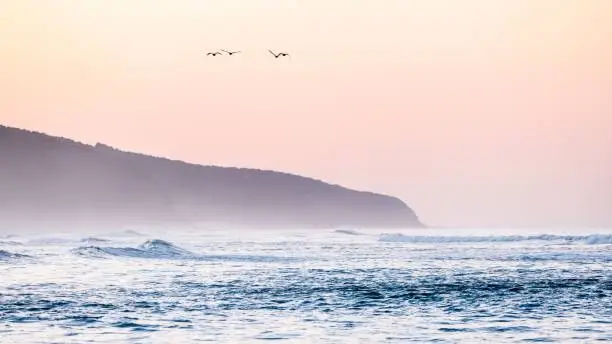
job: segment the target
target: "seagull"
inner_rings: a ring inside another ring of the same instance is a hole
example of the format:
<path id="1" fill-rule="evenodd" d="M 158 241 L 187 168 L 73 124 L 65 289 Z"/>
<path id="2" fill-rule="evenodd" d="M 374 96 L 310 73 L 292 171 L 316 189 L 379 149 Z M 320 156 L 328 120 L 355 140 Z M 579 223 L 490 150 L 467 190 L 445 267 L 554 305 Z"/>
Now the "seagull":
<path id="1" fill-rule="evenodd" d="M 209 56 L 210 55 L 215 56 L 223 53 L 220 52 L 210 52 L 205 55 Z"/>
<path id="2" fill-rule="evenodd" d="M 278 58 L 282 56 L 289 56 L 289 54 L 282 52 L 277 54 L 270 50 L 267 50 L 276 58 Z"/>
<path id="3" fill-rule="evenodd" d="M 221 50 L 229 54 L 230 56 L 237 53 L 239 53 L 242 51 L 229 52 L 231 51 Z"/>

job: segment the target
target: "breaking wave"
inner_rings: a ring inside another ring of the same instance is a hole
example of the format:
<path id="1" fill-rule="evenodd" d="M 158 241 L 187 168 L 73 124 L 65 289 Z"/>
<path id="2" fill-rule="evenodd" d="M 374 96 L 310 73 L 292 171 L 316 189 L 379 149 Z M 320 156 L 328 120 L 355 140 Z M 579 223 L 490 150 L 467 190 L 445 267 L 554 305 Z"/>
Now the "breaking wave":
<path id="1" fill-rule="evenodd" d="M 140 250 L 153 253 L 159 256 L 193 256 L 194 254 L 189 251 L 175 245 L 169 242 L 163 240 L 157 239 L 152 239 L 154 240 L 149 240 L 138 246 Z"/>
<path id="2" fill-rule="evenodd" d="M 75 255 L 94 258 L 103 258 L 107 256 L 145 258 L 194 258 L 196 255 L 167 241 L 157 239 L 153 239 L 145 242 L 136 248 L 126 247 L 110 247 L 88 246 L 79 247 L 70 251 Z"/>
<path id="3" fill-rule="evenodd" d="M 158 239 L 153 239 L 145 242 L 137 247 L 107 247 L 90 245 L 78 247 L 71 250 L 71 254 L 86 258 L 108 258 L 113 257 L 136 258 L 161 259 L 180 259 L 191 260 L 214 261 L 256 262 L 282 262 L 301 261 L 300 259 L 294 258 L 271 256 L 245 255 L 205 255 L 197 254 L 166 241 Z"/>
<path id="4" fill-rule="evenodd" d="M 350 235 L 360 235 L 362 234 L 353 229 L 338 229 L 333 232 L 343 234 Z"/>
<path id="5" fill-rule="evenodd" d="M 92 244 L 97 243 L 103 243 L 110 242 L 110 240 L 106 239 L 99 238 L 95 237 L 87 237 L 80 240 L 83 243 L 88 243 Z"/>
<path id="6" fill-rule="evenodd" d="M 0 261 L 12 260 L 16 259 L 31 258 L 31 256 L 26 255 L 22 254 L 12 253 L 8 251 L 2 250 L 0 250 Z"/>
<path id="7" fill-rule="evenodd" d="M 423 243 L 467 243 L 490 242 L 494 243 L 535 241 L 558 242 L 568 244 L 585 244 L 589 245 L 606 244 L 612 244 L 612 234 L 595 234 L 582 236 L 562 235 L 530 235 L 526 236 L 520 235 L 498 236 L 413 236 L 396 233 L 391 235 L 386 233 L 379 236 L 378 241 L 385 242 Z"/>
<path id="8" fill-rule="evenodd" d="M 0 246 L 22 246 L 23 244 L 19 242 L 14 241 L 0 240 Z"/>
<path id="9" fill-rule="evenodd" d="M 337 229 L 354 229 L 346 227 L 311 231 L 297 238 L 294 231 L 271 231 L 259 238 L 249 232 L 222 231 L 199 235 L 190 229 L 136 238 L 115 237 L 111 234 L 72 233 L 70 245 L 27 247 L 29 237 L 19 238 L 26 246 L 0 246 L 0 342 L 14 343 L 55 342 L 172 342 L 172 338 L 199 339 L 215 342 L 247 342 L 269 340 L 328 343 L 351 337 L 354 341 L 399 343 L 404 342 L 602 342 L 611 340 L 612 298 L 612 245 L 586 245 L 610 242 L 608 235 L 561 236 L 451 237 L 462 233 L 438 232 L 441 237 L 425 237 L 433 233 L 404 230 L 404 234 L 419 235 L 411 242 L 428 242 L 432 244 L 409 244 L 411 236 L 390 236 L 399 243 L 377 242 L 382 231 L 363 230 L 361 237 L 333 232 Z M 90 236 L 112 240 L 108 243 L 82 242 Z M 21 259 L 16 253 L 33 257 Z"/>

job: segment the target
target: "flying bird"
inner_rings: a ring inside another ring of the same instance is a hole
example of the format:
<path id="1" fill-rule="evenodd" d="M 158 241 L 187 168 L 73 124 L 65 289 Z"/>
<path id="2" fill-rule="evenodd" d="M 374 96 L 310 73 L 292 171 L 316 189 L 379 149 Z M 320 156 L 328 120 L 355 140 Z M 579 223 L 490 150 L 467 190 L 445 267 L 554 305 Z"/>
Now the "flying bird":
<path id="1" fill-rule="evenodd" d="M 242 51 L 238 51 L 230 52 L 231 51 L 221 50 L 229 54 L 230 56 L 237 53 L 239 53 Z"/>
<path id="2" fill-rule="evenodd" d="M 215 56 L 223 53 L 220 52 L 210 52 L 205 55 L 209 56 L 210 55 Z"/>
<path id="3" fill-rule="evenodd" d="M 270 50 L 267 50 L 276 58 L 278 58 L 282 56 L 289 56 L 289 54 L 287 53 L 281 52 L 277 54 Z"/>

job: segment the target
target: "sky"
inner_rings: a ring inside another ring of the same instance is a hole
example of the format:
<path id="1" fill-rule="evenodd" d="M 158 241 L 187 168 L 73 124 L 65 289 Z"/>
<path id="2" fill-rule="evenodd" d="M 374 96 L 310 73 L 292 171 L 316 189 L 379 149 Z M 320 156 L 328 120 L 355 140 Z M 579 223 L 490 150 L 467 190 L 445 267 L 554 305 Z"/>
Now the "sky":
<path id="1" fill-rule="evenodd" d="M 192 0 L 3 0 L 0 4 L 0 120 L 2 124 L 35 130 L 92 144 L 101 142 L 123 149 L 211 165 L 250 167 L 297 173 L 352 188 L 395 195 L 411 206 L 425 223 L 433 226 L 573 228 L 612 226 L 612 0 Z M 243 51 L 233 56 L 205 57 L 205 53 L 220 49 Z M 290 57 L 274 59 L 266 49 L 289 52 Z"/>

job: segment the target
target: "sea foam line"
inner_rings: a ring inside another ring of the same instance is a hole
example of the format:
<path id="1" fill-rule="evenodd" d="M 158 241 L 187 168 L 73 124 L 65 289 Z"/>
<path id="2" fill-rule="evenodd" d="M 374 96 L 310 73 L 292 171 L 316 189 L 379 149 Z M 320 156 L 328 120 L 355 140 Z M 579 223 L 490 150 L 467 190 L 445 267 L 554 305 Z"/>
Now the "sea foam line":
<path id="1" fill-rule="evenodd" d="M 537 235 L 519 235 L 493 236 L 436 236 L 414 235 L 408 235 L 397 233 L 384 233 L 379 235 L 378 241 L 385 242 L 423 243 L 466 243 L 489 242 L 513 242 L 536 241 L 575 243 L 592 245 L 599 244 L 612 244 L 612 234 L 595 234 L 579 236 L 577 235 L 551 235 L 547 234 Z"/>

